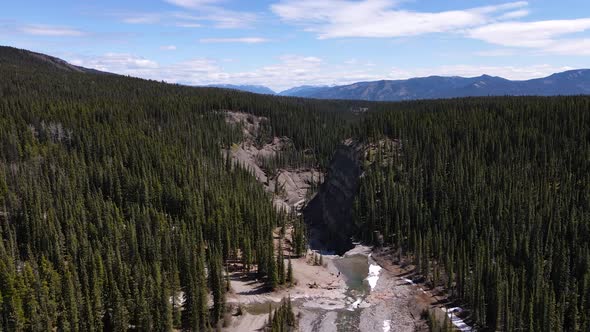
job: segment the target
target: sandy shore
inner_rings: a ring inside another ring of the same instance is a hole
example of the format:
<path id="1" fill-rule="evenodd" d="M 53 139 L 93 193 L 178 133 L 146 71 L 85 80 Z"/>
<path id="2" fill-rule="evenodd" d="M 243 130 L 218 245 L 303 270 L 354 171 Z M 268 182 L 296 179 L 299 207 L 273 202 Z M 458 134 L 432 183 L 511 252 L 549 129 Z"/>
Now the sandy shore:
<path id="1" fill-rule="evenodd" d="M 313 308 L 331 309 L 343 307 L 346 288 L 346 283 L 334 265 L 330 256 L 324 256 L 324 266 L 313 265 L 309 262 L 310 256 L 292 260 L 294 278 L 296 283 L 293 287 L 281 289 L 273 292 L 268 292 L 261 281 L 252 278 L 242 273 L 231 273 L 231 285 L 232 291 L 227 297 L 227 303 L 236 305 L 240 303 L 248 314 L 233 318 L 232 324 L 225 330 L 230 331 L 255 331 L 262 327 L 268 316 L 268 309 L 264 313 L 257 304 L 263 304 L 274 303 L 278 304 L 284 297 L 290 297 L 292 301 L 301 300 L 303 311 Z M 256 308 L 249 312 L 249 307 Z"/>
<path id="2" fill-rule="evenodd" d="M 231 283 L 232 293 L 227 296 L 227 303 L 240 303 L 244 304 L 265 302 L 269 301 L 280 302 L 284 297 L 289 297 L 293 300 L 301 298 L 316 298 L 339 299 L 344 298 L 344 292 L 346 288 L 346 284 L 343 278 L 338 275 L 338 270 L 333 265 L 331 257 L 324 256 L 324 266 L 311 265 L 306 257 L 296 259 L 292 259 L 293 273 L 295 281 L 295 286 L 288 288 L 286 287 L 273 292 L 266 292 L 263 283 L 258 280 L 253 279 L 242 273 L 231 273 Z M 287 259 L 284 264 L 287 265 Z"/>

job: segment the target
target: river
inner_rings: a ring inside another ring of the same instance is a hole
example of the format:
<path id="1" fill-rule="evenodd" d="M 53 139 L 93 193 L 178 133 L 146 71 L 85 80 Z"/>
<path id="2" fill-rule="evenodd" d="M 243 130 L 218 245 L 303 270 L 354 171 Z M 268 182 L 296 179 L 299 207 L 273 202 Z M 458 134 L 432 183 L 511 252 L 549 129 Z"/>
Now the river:
<path id="1" fill-rule="evenodd" d="M 367 278 L 369 274 L 369 257 L 365 254 L 355 253 L 347 256 L 327 255 L 323 257 L 327 265 L 332 264 L 343 277 L 346 282 L 345 296 L 344 301 L 327 298 L 305 297 L 296 298 L 292 300 L 293 307 L 302 314 L 301 331 L 359 331 L 360 313 L 368 305 L 365 300 L 371 289 Z M 279 303 L 272 301 L 262 303 L 254 303 L 243 306 L 249 314 L 256 315 L 268 314 L 269 306 L 276 307 Z"/>

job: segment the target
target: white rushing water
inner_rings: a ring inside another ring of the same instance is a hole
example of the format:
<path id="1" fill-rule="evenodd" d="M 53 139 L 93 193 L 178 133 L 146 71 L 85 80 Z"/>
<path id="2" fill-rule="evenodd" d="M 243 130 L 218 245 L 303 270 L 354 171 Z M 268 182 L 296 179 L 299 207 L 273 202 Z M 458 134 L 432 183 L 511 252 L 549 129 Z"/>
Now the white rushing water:
<path id="1" fill-rule="evenodd" d="M 359 298 L 351 304 L 348 309 L 349 311 L 353 311 L 358 308 L 362 301 L 362 300 L 363 299 Z"/>
<path id="2" fill-rule="evenodd" d="M 383 332 L 389 332 L 391 328 L 391 320 L 387 320 L 383 321 Z"/>
<path id="3" fill-rule="evenodd" d="M 413 281 L 407 278 L 402 278 L 403 281 L 408 284 L 413 285 L 414 283 Z"/>
<path id="4" fill-rule="evenodd" d="M 371 291 L 373 291 L 377 284 L 379 277 L 380 272 L 382 268 L 378 265 L 372 263 L 369 267 L 369 271 L 368 276 L 366 279 L 368 282 L 370 286 Z"/>
<path id="5" fill-rule="evenodd" d="M 449 309 L 441 308 L 441 309 L 446 312 L 446 313 L 451 320 L 452 324 L 456 326 L 455 327 L 461 331 L 472 331 L 472 328 L 468 325 L 460 318 L 455 314 L 463 311 L 464 310 L 458 307 L 449 308 Z"/>

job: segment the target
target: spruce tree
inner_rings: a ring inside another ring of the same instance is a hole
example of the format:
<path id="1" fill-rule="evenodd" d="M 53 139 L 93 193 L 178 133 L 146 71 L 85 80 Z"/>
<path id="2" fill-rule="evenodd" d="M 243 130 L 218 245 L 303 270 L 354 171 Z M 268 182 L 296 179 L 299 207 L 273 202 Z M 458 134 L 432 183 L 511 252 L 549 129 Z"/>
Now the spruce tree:
<path id="1" fill-rule="evenodd" d="M 294 281 L 293 276 L 293 269 L 291 259 L 291 258 L 289 255 L 288 261 L 287 274 L 286 278 L 286 282 L 290 285 L 292 285 Z"/>

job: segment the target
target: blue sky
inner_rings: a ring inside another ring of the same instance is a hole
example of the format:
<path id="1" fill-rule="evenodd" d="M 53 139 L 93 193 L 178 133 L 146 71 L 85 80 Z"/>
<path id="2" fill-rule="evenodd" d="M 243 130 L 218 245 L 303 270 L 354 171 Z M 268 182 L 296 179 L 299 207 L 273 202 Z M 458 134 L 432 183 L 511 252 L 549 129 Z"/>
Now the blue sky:
<path id="1" fill-rule="evenodd" d="M 400 79 L 418 76 L 439 75 L 476 76 L 482 74 L 497 75 L 512 79 L 534 78 L 569 69 L 590 67 L 590 1 L 582 0 L 543 1 L 415 0 L 267 0 L 253 1 L 223 0 L 111 0 L 43 1 L 22 0 L 3 3 L 0 13 L 0 44 L 23 48 L 55 55 L 75 64 L 102 70 L 177 83 L 196 85 L 221 83 L 266 85 L 277 91 L 300 85 L 330 85 L 382 79 Z"/>

